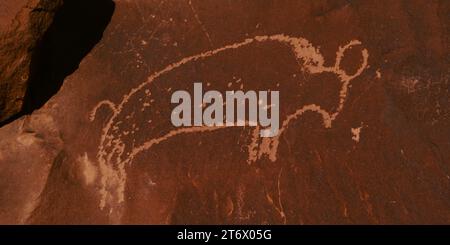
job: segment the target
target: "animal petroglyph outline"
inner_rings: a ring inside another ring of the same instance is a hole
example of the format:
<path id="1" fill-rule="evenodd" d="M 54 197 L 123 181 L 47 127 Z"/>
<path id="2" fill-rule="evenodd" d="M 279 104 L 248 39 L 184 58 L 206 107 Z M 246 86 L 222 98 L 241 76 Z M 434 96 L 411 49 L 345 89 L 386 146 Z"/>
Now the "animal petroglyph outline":
<path id="1" fill-rule="evenodd" d="M 316 74 L 326 72 L 336 74 L 341 83 L 338 106 L 334 111 L 328 111 L 315 104 L 304 105 L 286 117 L 282 124 L 278 135 L 272 138 L 262 138 L 262 142 L 258 144 L 258 137 L 253 137 L 259 133 L 260 128 L 256 127 L 253 132 L 252 142 L 248 146 L 248 163 L 255 162 L 266 154 L 271 161 L 276 161 L 277 152 L 279 143 L 279 137 L 288 129 L 290 122 L 299 119 L 306 111 L 315 112 L 322 116 L 324 128 L 330 128 L 332 123 L 343 109 L 347 96 L 350 82 L 361 74 L 367 68 L 369 53 L 365 48 L 361 51 L 363 62 L 354 74 L 348 75 L 345 70 L 341 69 L 340 65 L 346 51 L 354 46 L 363 44 L 359 41 L 353 40 L 339 48 L 336 54 L 335 64 L 331 66 L 324 66 L 325 61 L 318 48 L 314 47 L 308 40 L 300 37 L 293 37 L 283 34 L 271 35 L 257 36 L 232 44 L 183 58 L 176 62 L 168 65 L 162 69 L 151 74 L 146 81 L 133 88 L 123 96 L 121 102 L 117 104 L 109 100 L 100 101 L 93 109 L 89 116 L 90 121 L 94 121 L 99 108 L 106 106 L 111 110 L 112 114 L 103 128 L 97 153 L 97 159 L 101 176 L 100 183 L 101 187 L 100 192 L 101 198 L 99 206 L 102 210 L 108 206 L 111 214 L 124 201 L 124 193 L 126 181 L 125 167 L 140 153 L 148 150 L 153 146 L 174 137 L 184 134 L 209 132 L 225 128 L 225 126 L 205 127 L 192 127 L 175 129 L 162 136 L 152 138 L 132 150 L 126 158 L 121 158 L 125 151 L 125 144 L 120 137 L 116 138 L 111 131 L 119 122 L 115 122 L 116 118 L 121 114 L 124 107 L 133 96 L 161 76 L 187 64 L 210 57 L 226 51 L 240 48 L 254 43 L 275 42 L 289 46 L 299 64 L 302 71 Z M 105 149 L 112 146 L 112 150 Z M 259 145 L 260 149 L 256 149 Z"/>

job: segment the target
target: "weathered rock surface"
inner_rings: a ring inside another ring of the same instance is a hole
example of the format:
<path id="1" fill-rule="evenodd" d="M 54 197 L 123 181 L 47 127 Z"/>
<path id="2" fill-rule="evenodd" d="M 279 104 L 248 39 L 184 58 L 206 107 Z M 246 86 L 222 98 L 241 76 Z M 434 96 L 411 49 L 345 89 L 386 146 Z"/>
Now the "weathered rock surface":
<path id="1" fill-rule="evenodd" d="M 62 0 L 5 0 L 0 3 L 0 90 L 0 123 L 1 123 L 20 113 L 24 108 L 24 102 L 29 89 L 30 79 L 33 69 L 32 59 L 36 52 L 36 48 L 51 25 L 56 11 L 62 6 Z"/>
<path id="2" fill-rule="evenodd" d="M 29 216 L 39 202 L 41 193 L 44 189 L 47 182 L 47 177 L 51 169 L 57 167 L 59 162 L 65 157 L 62 151 L 63 144 L 60 138 L 58 127 L 49 115 L 36 113 L 31 117 L 26 117 L 16 121 L 12 124 L 2 128 L 2 138 L 0 141 L 0 178 L 2 179 L 0 185 L 0 201 L 1 199 L 0 212 L 1 222 L 11 224 L 26 222 Z"/>
<path id="3" fill-rule="evenodd" d="M 25 5 L 28 0 L 7 0 L 0 2 L 0 32 L 2 33 L 6 31 L 9 28 L 13 21 L 16 16 Z"/>
<path id="4" fill-rule="evenodd" d="M 82 62 L 76 72 L 66 79 L 60 91 L 39 110 L 0 129 L 0 223 L 65 224 L 69 223 L 232 224 L 310 224 L 329 223 L 372 224 L 450 223 L 450 103 L 449 99 L 450 53 L 449 45 L 450 3 L 446 1 L 266 1 L 180 1 L 116 0 L 115 12 L 102 40 Z M 278 138 L 255 138 L 258 128 L 174 128 L 170 121 L 172 91 L 191 90 L 194 82 L 202 82 L 205 90 L 280 90 L 280 120 L 283 126 Z"/>

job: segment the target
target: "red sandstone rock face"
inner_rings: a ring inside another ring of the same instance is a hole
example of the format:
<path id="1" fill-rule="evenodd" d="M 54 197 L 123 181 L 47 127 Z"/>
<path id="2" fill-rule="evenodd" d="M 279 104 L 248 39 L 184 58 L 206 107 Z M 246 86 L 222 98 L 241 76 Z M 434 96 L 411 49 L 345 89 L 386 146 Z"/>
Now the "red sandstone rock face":
<path id="1" fill-rule="evenodd" d="M 61 89 L 43 108 L 0 129 L 0 223 L 52 223 L 245 224 L 348 224 L 449 223 L 450 219 L 450 160 L 449 77 L 449 3 L 445 1 L 357 1 L 234 1 L 117 1 L 114 15 L 99 44 L 82 62 L 78 70 L 66 79 Z M 170 121 L 172 92 L 176 90 L 192 91 L 193 82 L 202 82 L 205 90 L 280 90 L 280 120 L 282 127 L 279 137 L 263 139 L 255 136 L 257 129 L 251 127 L 213 128 L 174 128 Z"/>
<path id="2" fill-rule="evenodd" d="M 24 108 L 25 99 L 29 91 L 30 81 L 33 71 L 33 56 L 39 51 L 35 51 L 41 40 L 51 25 L 56 11 L 62 6 L 62 0 L 5 0 L 0 3 L 0 107 L 0 123 L 2 124 L 20 113 Z"/>
<path id="3" fill-rule="evenodd" d="M 27 0 L 7 0 L 0 2 L 0 32 L 3 32 L 8 29 L 8 28 L 11 24 L 13 22 L 14 18 L 19 11 L 24 7 L 27 1 Z"/>

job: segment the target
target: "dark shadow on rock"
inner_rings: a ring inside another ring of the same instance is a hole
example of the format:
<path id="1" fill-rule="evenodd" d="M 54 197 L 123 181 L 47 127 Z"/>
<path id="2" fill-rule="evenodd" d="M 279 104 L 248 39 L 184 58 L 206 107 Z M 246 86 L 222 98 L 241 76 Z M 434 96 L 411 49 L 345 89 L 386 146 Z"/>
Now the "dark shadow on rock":
<path id="1" fill-rule="evenodd" d="M 61 9 L 56 13 L 54 21 L 33 54 L 31 62 L 29 84 L 25 98 L 24 105 L 21 115 L 28 114 L 41 107 L 54 95 L 59 91 L 66 77 L 76 71 L 81 61 L 93 48 L 101 39 L 104 31 L 109 23 L 115 8 L 115 3 L 111 0 L 65 0 Z"/>

